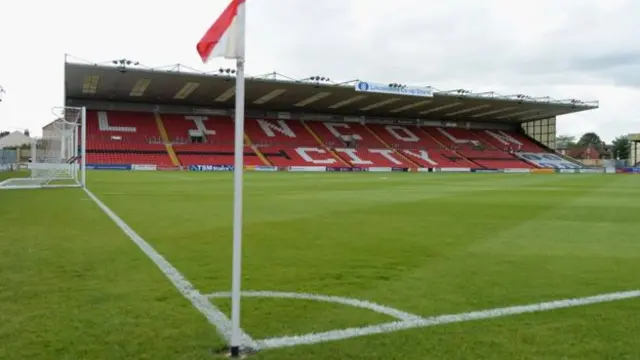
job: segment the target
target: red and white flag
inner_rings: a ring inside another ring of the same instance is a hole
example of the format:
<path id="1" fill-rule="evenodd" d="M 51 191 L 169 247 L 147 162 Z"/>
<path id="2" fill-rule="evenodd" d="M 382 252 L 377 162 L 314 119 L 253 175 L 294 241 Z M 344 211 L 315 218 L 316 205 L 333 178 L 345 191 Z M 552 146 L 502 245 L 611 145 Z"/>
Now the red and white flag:
<path id="1" fill-rule="evenodd" d="M 244 58 L 245 50 L 245 31 L 244 27 L 245 5 L 245 0 L 232 0 L 231 2 L 205 34 L 197 45 L 197 50 L 203 62 L 208 63 L 212 58 L 221 57 L 228 59 L 233 59 Z"/>
<path id="2" fill-rule="evenodd" d="M 231 2 L 200 40 L 197 45 L 197 50 L 203 62 L 207 64 L 212 58 L 221 57 L 236 60 L 235 109 L 234 119 L 235 123 L 234 156 L 234 194 L 232 280 L 231 320 L 232 324 L 230 344 L 232 358 L 239 357 L 243 338 L 243 334 L 240 324 L 241 288 L 242 269 L 241 265 L 242 241 L 242 217 L 244 157 L 244 122 L 245 88 L 244 70 L 245 54 L 245 0 L 231 0 Z"/>

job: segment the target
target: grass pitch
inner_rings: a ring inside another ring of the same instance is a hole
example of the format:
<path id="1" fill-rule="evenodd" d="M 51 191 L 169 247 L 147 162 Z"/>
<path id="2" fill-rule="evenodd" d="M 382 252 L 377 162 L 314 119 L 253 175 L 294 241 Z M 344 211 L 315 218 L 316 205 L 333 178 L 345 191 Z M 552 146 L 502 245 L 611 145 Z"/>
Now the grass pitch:
<path id="1" fill-rule="evenodd" d="M 640 289 L 640 185 L 640 177 L 611 175 L 342 173 L 334 174 L 246 173 L 243 289 L 315 293 L 371 301 L 424 317 Z M 211 359 L 224 345 L 211 325 L 176 290 L 162 273 L 79 188 L 0 192 L 0 359 Z M 263 351 L 253 356 L 257 359 L 583 359 L 639 359 L 640 298 L 611 303 L 395 332 L 319 344 Z M 232 176 L 228 173 L 90 172 L 88 188 L 190 280 L 203 294 L 229 290 L 231 273 Z M 243 329 L 257 339 L 379 324 L 393 320 L 386 315 L 343 305 L 304 300 L 248 298 L 243 300 Z M 228 313 L 229 301 L 216 299 L 214 303 Z"/>

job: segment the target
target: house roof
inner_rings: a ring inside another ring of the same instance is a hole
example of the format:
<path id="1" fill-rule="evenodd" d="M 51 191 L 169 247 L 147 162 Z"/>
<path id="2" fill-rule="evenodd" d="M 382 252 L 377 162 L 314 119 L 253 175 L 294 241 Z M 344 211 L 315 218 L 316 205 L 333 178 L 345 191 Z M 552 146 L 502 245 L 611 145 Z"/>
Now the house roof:
<path id="1" fill-rule="evenodd" d="M 15 147 L 19 147 L 25 144 L 31 143 L 32 139 L 20 131 L 16 131 L 4 137 L 0 138 L 0 148 Z"/>

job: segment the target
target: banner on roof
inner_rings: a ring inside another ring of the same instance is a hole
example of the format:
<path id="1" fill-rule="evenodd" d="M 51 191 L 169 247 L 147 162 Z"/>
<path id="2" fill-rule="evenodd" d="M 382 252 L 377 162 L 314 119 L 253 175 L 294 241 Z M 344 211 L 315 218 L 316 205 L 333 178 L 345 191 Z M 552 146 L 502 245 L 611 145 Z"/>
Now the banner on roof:
<path id="1" fill-rule="evenodd" d="M 204 115 L 212 115 L 227 116 L 229 111 L 225 110 L 211 109 L 201 108 L 193 108 L 192 111 L 193 114 Z"/>
<path id="2" fill-rule="evenodd" d="M 416 119 L 387 119 L 375 118 L 369 119 L 368 117 L 365 121 L 366 124 L 370 124 L 393 125 L 418 126 L 418 120 Z"/>
<path id="3" fill-rule="evenodd" d="M 419 121 L 419 125 L 421 125 L 431 127 L 458 127 L 458 123 L 450 121 L 438 121 L 423 120 Z"/>
<path id="4" fill-rule="evenodd" d="M 378 93 L 395 94 L 411 96 L 424 97 L 433 97 L 433 89 L 430 87 L 419 87 L 405 86 L 397 87 L 389 86 L 393 84 L 372 83 L 374 82 L 357 81 L 355 85 L 355 90 L 359 92 L 367 92 Z"/>
<path id="5" fill-rule="evenodd" d="M 345 116 L 342 120 L 343 122 L 354 123 L 362 123 L 365 121 L 365 117 L 363 116 Z"/>
<path id="6" fill-rule="evenodd" d="M 335 121 L 334 116 L 321 114 L 302 114 L 298 116 L 299 121 L 300 120 L 307 121 L 313 121 L 324 122 Z"/>
<path id="7" fill-rule="evenodd" d="M 234 170 L 234 166 L 228 165 L 190 165 L 189 167 L 189 171 L 204 172 L 230 172 Z"/>

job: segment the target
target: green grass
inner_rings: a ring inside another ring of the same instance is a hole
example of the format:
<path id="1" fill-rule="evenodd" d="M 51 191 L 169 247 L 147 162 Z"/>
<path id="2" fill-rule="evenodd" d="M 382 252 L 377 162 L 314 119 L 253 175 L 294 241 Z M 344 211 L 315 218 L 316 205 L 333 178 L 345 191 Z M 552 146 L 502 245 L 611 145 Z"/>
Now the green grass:
<path id="1" fill-rule="evenodd" d="M 367 173 L 340 174 L 246 173 L 243 289 L 318 293 L 367 300 L 424 316 L 463 312 L 636 289 L 640 289 L 640 222 L 640 177 L 609 175 L 534 175 Z M 206 319 L 185 300 L 146 256 L 78 189 L 50 189 L 34 191 L 0 191 L 0 359 L 206 359 L 215 357 L 210 351 L 224 345 Z M 255 359 L 565 359 L 639 359 L 640 299 L 605 304 L 405 331 L 327 343 L 259 352 Z M 90 172 L 90 189 L 204 293 L 229 290 L 231 273 L 232 176 L 226 173 L 167 173 Z M 251 298 L 243 300 L 243 329 L 256 338 L 299 334 L 387 322 L 388 316 L 340 305 L 296 300 Z M 228 301 L 215 300 L 215 304 L 228 311 Z"/>
<path id="2" fill-rule="evenodd" d="M 26 171 L 0 171 L 0 182 L 11 178 L 21 178 L 26 177 L 30 174 Z"/>

